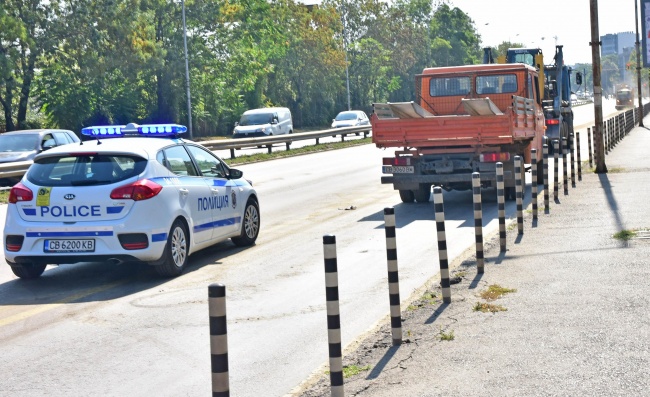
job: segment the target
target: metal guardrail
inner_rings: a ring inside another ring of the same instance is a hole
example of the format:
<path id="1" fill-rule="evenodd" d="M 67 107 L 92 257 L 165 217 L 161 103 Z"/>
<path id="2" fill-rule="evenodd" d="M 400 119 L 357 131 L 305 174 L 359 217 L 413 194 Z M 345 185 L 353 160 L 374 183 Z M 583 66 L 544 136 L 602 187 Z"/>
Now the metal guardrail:
<path id="1" fill-rule="evenodd" d="M 346 127 L 316 131 L 273 136 L 250 138 L 227 139 L 207 141 L 200 141 L 199 143 L 211 150 L 221 150 L 230 149 L 231 158 L 235 158 L 235 150 L 238 149 L 256 147 L 266 147 L 268 152 L 271 153 L 274 144 L 282 143 L 286 143 L 286 150 L 290 150 L 291 142 L 314 139 L 318 145 L 320 138 L 341 136 L 341 141 L 344 141 L 347 135 L 358 134 L 363 133 L 364 139 L 371 131 L 371 127 L 368 125 L 359 127 Z M 12 177 L 22 177 L 32 163 L 32 160 L 28 161 L 6 163 L 0 164 L 0 179 Z"/>
<path id="2" fill-rule="evenodd" d="M 231 158 L 235 158 L 235 149 L 255 147 L 266 147 L 269 153 L 271 153 L 273 144 L 286 143 L 286 150 L 290 150 L 290 146 L 292 142 L 297 141 L 315 139 L 317 145 L 321 138 L 340 135 L 343 142 L 346 135 L 363 133 L 365 138 L 371 131 L 370 125 L 357 127 L 346 127 L 316 131 L 264 137 L 250 138 L 242 138 L 207 141 L 201 141 L 200 144 L 211 150 L 221 150 L 230 149 Z"/>

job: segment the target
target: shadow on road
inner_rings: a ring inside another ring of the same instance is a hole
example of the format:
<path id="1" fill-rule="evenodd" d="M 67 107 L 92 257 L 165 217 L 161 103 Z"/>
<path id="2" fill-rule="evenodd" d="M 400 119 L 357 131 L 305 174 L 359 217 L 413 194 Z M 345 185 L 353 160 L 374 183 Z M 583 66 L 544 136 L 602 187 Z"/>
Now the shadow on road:
<path id="1" fill-rule="evenodd" d="M 0 305 L 34 305 L 104 301 L 116 299 L 166 284 L 174 279 L 160 277 L 151 266 L 143 263 L 132 262 L 117 265 L 106 262 L 88 262 L 82 263 L 48 267 L 41 277 L 33 280 L 16 279 L 0 284 Z M 181 278 L 190 273 L 209 265 L 220 265 L 224 259 L 245 249 L 236 247 L 229 240 L 193 254 L 190 258 L 188 266 Z"/>

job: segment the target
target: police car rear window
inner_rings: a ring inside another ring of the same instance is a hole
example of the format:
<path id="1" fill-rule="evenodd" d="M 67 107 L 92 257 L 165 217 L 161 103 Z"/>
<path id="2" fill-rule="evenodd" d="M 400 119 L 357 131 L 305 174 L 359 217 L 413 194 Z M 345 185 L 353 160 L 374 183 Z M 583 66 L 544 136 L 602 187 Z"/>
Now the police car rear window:
<path id="1" fill-rule="evenodd" d="M 55 157 L 48 157 L 40 159 L 31 166 L 26 176 L 29 181 L 39 186 L 88 186 L 109 184 L 125 180 L 138 175 L 144 171 L 147 160 L 138 156 L 95 154 L 84 154 L 82 155 L 71 155 Z"/>

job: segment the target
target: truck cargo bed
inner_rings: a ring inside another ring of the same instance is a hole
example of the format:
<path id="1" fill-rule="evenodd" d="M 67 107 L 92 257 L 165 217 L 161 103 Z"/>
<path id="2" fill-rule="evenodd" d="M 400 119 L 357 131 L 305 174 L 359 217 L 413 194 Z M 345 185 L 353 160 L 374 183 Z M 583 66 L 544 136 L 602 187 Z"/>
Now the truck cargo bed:
<path id="1" fill-rule="evenodd" d="M 522 140 L 528 140 L 535 137 L 535 116 L 531 106 L 525 98 L 513 96 L 513 106 L 502 112 L 487 98 L 464 100 L 463 106 L 470 115 L 448 115 L 434 116 L 412 102 L 393 104 L 374 104 L 375 111 L 371 118 L 373 130 L 373 141 L 378 147 L 441 148 L 490 146 L 512 144 Z"/>

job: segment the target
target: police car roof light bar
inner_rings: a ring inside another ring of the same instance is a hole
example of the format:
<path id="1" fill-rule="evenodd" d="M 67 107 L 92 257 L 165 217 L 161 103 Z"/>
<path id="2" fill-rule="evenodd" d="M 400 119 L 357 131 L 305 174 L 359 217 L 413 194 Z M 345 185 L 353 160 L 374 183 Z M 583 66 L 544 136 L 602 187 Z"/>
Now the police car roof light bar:
<path id="1" fill-rule="evenodd" d="M 127 136 L 141 136 L 164 137 L 171 137 L 187 132 L 187 127 L 175 124 L 154 124 L 138 125 L 134 123 L 130 123 L 126 125 L 106 126 L 98 126 L 86 127 L 81 130 L 82 135 L 98 138 L 113 138 Z"/>

